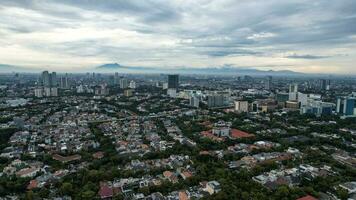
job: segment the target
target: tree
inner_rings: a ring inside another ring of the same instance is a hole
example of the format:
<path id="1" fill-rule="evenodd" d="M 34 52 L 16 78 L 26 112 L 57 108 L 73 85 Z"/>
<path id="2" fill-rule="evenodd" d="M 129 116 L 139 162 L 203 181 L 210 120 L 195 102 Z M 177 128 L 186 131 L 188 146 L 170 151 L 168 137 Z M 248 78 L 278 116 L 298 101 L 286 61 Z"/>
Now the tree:
<path id="1" fill-rule="evenodd" d="M 338 187 L 336 191 L 337 196 L 341 199 L 344 200 L 348 199 L 348 194 L 347 190 L 346 190 L 342 188 Z"/>
<path id="2" fill-rule="evenodd" d="M 275 193 L 275 198 L 278 199 L 288 199 L 288 197 L 290 193 L 289 189 L 288 187 L 283 185 L 283 186 L 278 187 L 277 191 Z"/>
<path id="3" fill-rule="evenodd" d="M 34 199 L 34 194 L 32 190 L 28 191 L 26 194 L 26 199 L 28 200 L 30 200 Z"/>
<path id="4" fill-rule="evenodd" d="M 47 188 L 43 187 L 43 189 L 42 187 L 38 193 L 39 197 L 43 198 L 47 198 L 50 192 L 49 191 Z"/>
<path id="5" fill-rule="evenodd" d="M 60 192 L 64 195 L 71 195 L 73 191 L 73 187 L 71 183 L 66 182 L 64 183 L 63 183 L 60 189 Z"/>
<path id="6" fill-rule="evenodd" d="M 85 191 L 81 193 L 81 197 L 82 199 L 86 199 L 90 200 L 94 198 L 95 196 L 95 192 L 91 191 L 92 190 L 89 190 Z"/>

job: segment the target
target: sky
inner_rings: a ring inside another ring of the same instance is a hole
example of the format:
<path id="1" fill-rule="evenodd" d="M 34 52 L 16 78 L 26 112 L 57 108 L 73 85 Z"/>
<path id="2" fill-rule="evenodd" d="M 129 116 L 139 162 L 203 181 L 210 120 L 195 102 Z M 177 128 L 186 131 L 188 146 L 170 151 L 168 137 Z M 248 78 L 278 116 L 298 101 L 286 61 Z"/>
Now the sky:
<path id="1" fill-rule="evenodd" d="M 192 68 L 221 67 L 225 66 L 269 70 L 290 70 L 309 73 L 356 74 L 356 0 L 350 0 L 244 0 L 107 0 L 103 1 L 91 0 L 63 0 L 59 1 L 43 0 L 0 0 L 0 64 L 23 66 L 29 68 L 43 68 L 55 70 L 84 69 L 108 63 L 115 62 L 125 66 L 136 66 L 170 68 L 187 67 Z"/>

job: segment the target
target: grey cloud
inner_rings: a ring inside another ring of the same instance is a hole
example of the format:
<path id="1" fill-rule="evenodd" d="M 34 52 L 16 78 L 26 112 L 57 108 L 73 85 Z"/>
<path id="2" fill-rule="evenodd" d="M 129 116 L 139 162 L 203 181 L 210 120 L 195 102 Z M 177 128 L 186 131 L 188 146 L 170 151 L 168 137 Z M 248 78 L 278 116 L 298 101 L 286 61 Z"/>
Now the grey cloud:
<path id="1" fill-rule="evenodd" d="M 222 50 L 212 50 L 200 52 L 204 55 L 206 55 L 214 57 L 218 57 L 233 56 L 237 55 L 241 56 L 248 55 L 261 55 L 261 53 L 259 52 L 249 50 L 237 49 L 226 49 Z"/>
<path id="2" fill-rule="evenodd" d="M 332 56 L 328 56 L 312 55 L 307 54 L 303 55 L 293 54 L 294 55 L 285 56 L 286 58 L 299 59 L 320 59 L 329 58 Z"/>
<path id="3" fill-rule="evenodd" d="M 90 40 L 79 40 L 67 43 L 53 44 L 26 44 L 28 48 L 38 51 L 62 53 L 83 57 L 92 57 L 99 56 L 109 58 L 119 58 L 138 61 L 157 61 L 179 58 L 189 54 L 198 59 L 204 57 L 210 59 L 236 56 L 270 56 L 274 53 L 295 52 L 301 53 L 285 57 L 295 59 L 318 60 L 328 58 L 333 59 L 337 56 L 312 55 L 304 52 L 318 52 L 318 50 L 344 48 L 351 51 L 350 43 L 355 45 L 356 25 L 356 0 L 333 0 L 329 1 L 319 0 L 312 1 L 304 0 L 237 1 L 233 0 L 187 1 L 180 2 L 161 0 L 107 0 L 103 1 L 91 0 L 64 0 L 58 1 L 50 0 L 46 1 L 26 0 L 1 0 L 0 5 L 0 32 L 3 36 L 9 33 L 18 34 L 24 34 L 35 31 L 50 31 L 56 28 L 75 28 L 87 25 L 98 30 L 122 29 L 136 32 L 140 34 L 148 35 L 156 40 L 169 37 L 176 41 L 176 45 L 143 49 L 143 47 L 122 47 L 110 44 L 108 38 L 98 38 Z M 24 9 L 23 14 L 30 11 L 36 12 L 44 17 L 29 16 L 15 18 L 10 15 L 1 15 L 3 8 L 16 7 Z M 271 37 L 250 38 L 264 34 Z"/>

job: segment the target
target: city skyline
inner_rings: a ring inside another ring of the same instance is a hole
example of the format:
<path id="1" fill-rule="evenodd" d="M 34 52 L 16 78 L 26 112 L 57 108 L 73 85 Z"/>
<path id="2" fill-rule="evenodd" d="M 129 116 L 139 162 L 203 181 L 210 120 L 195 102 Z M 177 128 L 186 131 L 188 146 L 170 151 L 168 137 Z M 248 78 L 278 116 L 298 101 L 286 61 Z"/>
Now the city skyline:
<path id="1" fill-rule="evenodd" d="M 19 66 L 26 68 L 43 69 L 58 71 L 90 69 L 103 64 L 116 62 L 124 66 L 156 67 L 164 69 L 222 67 L 251 68 L 263 70 L 289 70 L 306 73 L 351 74 L 356 74 L 355 62 L 356 54 L 356 16 L 356 2 L 349 0 L 335 1 L 281 1 L 275 0 L 266 2 L 258 1 L 246 1 L 238 2 L 230 0 L 216 1 L 203 0 L 190 2 L 186 1 L 107 1 L 98 3 L 97 1 L 11 1 L 5 0 L 0 2 L 0 64 Z"/>

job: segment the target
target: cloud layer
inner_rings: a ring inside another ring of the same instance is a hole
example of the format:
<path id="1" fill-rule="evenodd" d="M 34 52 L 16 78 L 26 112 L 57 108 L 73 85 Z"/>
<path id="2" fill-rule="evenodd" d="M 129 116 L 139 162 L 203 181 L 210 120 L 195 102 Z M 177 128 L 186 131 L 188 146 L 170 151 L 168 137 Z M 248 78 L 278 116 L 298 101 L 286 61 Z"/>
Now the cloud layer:
<path id="1" fill-rule="evenodd" d="M 285 69 L 305 72 L 356 73 L 356 1 L 352 0 L 311 1 L 303 0 L 238 1 L 232 0 L 174 0 L 170 1 L 162 0 L 107 0 L 103 1 L 89 0 L 63 0 L 59 1 L 23 0 L 1 0 L 0 5 L 0 63 L 58 70 L 79 69 L 98 65 L 109 62 L 117 62 L 124 65 L 167 67 L 173 68 L 179 66 L 196 67 L 222 66 L 228 63 L 237 66 L 253 66 L 257 68 L 280 70 Z"/>

